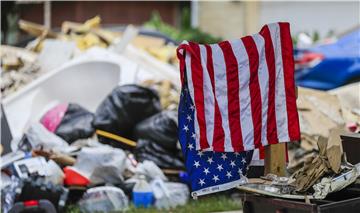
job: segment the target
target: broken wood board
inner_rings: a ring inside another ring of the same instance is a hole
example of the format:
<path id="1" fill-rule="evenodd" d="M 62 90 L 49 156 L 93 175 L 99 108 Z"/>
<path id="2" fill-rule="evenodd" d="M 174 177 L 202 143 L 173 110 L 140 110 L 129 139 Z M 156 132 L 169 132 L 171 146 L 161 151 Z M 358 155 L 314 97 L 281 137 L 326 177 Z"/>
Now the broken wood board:
<path id="1" fill-rule="evenodd" d="M 330 94 L 335 95 L 337 96 L 340 102 L 341 110 L 346 121 L 349 122 L 355 122 L 360 123 L 360 114 L 359 114 L 355 112 L 360 110 L 360 82 L 356 82 L 358 83 L 354 83 L 343 86 L 329 91 Z"/>
<path id="2" fill-rule="evenodd" d="M 329 140 L 324 137 L 320 136 L 317 143 L 319 150 L 319 154 L 314 157 L 311 157 L 305 160 L 304 165 L 301 169 L 294 173 L 292 177 L 296 186 L 296 190 L 300 192 L 304 192 L 311 188 L 316 182 L 326 174 L 330 173 L 336 174 L 340 173 L 343 152 L 341 143 L 340 136 L 344 131 L 340 129 L 332 129 L 330 133 Z"/>
<path id="3" fill-rule="evenodd" d="M 289 199 L 295 199 L 302 200 L 309 199 L 313 199 L 313 196 L 311 195 L 290 194 L 288 194 L 279 192 L 282 190 L 277 186 L 271 185 L 270 183 L 266 184 L 267 183 L 250 183 L 236 187 L 238 189 L 245 192 L 258 194 L 262 195 L 275 197 Z"/>
<path id="4" fill-rule="evenodd" d="M 47 36 L 48 37 L 53 38 L 57 38 L 58 36 L 58 34 L 54 32 L 42 25 L 35 23 L 23 20 L 19 20 L 19 28 L 24 31 L 31 35 L 38 37 L 43 35 L 46 34 Z"/>

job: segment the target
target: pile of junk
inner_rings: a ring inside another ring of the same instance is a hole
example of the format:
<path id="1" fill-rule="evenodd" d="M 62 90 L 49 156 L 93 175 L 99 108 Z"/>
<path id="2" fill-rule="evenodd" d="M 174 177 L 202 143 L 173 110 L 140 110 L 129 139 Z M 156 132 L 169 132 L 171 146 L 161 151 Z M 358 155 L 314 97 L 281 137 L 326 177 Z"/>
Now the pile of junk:
<path id="1" fill-rule="evenodd" d="M 268 174 L 254 178 L 249 178 L 247 184 L 237 187 L 244 193 L 240 196 L 243 202 L 244 212 L 345 212 L 357 212 L 360 205 L 360 157 L 359 153 L 360 147 L 360 83 L 354 83 L 329 91 L 322 91 L 299 87 L 297 102 L 301 133 L 301 141 L 287 144 L 288 161 L 285 175 Z"/>
<path id="2" fill-rule="evenodd" d="M 1 104 L 1 212 L 20 212 L 26 209 L 40 208 L 49 212 L 65 212 L 68 206 L 76 205 L 83 212 L 96 212 L 125 211 L 132 205 L 139 207 L 153 206 L 159 209 L 170 209 L 187 203 L 190 196 L 187 176 L 177 134 L 177 111 L 180 92 L 180 84 L 175 51 L 177 43 L 157 35 L 151 35 L 134 26 L 128 26 L 122 31 L 101 28 L 101 17 L 95 17 L 83 23 L 64 22 L 60 31 L 53 31 L 37 24 L 21 20 L 19 24 L 20 29 L 35 37 L 23 48 L 8 46 L 1 46 L 1 92 L 3 98 Z M 298 106 L 302 141 L 288 144 L 288 164 L 286 177 L 271 175 L 249 179 L 248 183 L 239 187 L 240 191 L 270 197 L 303 200 L 310 204 L 314 200 L 325 200 L 329 197 L 360 184 L 360 158 L 358 152 L 360 144 L 360 107 L 359 98 L 360 84 L 356 83 L 326 92 L 302 88 L 298 89 Z M 263 167 L 264 161 L 256 159 L 250 168 Z M 244 203 L 244 210 L 249 209 L 249 204 Z M 251 196 L 246 195 L 247 203 Z"/>
<path id="3" fill-rule="evenodd" d="M 179 98 L 179 85 L 177 68 L 174 64 L 176 45 L 160 37 L 143 35 L 140 29 L 132 26 L 126 27 L 123 31 L 115 32 L 101 28 L 99 16 L 82 23 L 64 22 L 61 32 L 53 32 L 40 25 L 21 20 L 19 24 L 20 28 L 36 38 L 28 43 L 25 48 L 6 46 L 1 47 L 2 80 L 1 87 L 3 98 L 1 105 L 2 114 L 1 163 L 1 212 L 20 212 L 27 209 L 44 210 L 48 212 L 65 212 L 68 206 L 76 205 L 82 212 L 95 212 L 124 211 L 132 205 L 136 207 L 146 207 L 153 206 L 159 209 L 167 209 L 186 204 L 190 196 L 183 159 L 177 137 L 177 109 Z"/>

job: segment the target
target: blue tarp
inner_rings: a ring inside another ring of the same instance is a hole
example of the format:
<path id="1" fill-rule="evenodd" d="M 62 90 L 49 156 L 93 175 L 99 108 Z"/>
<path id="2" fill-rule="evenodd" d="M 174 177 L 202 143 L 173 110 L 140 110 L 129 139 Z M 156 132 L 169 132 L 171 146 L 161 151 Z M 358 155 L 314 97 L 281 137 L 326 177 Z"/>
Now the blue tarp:
<path id="1" fill-rule="evenodd" d="M 325 57 L 326 58 L 360 58 L 360 29 L 359 29 L 355 31 L 342 37 L 336 42 L 332 44 L 319 45 L 319 46 L 308 49 L 312 52 L 322 53 Z"/>

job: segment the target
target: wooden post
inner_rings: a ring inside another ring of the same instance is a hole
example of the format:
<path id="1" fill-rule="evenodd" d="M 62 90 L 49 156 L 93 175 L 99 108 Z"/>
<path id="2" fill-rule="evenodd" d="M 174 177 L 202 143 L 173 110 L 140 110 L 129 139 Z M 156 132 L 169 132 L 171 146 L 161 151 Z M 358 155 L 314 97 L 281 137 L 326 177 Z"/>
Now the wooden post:
<path id="1" fill-rule="evenodd" d="M 273 174 L 280 176 L 285 176 L 286 172 L 286 147 L 285 143 L 280 143 L 278 144 L 271 145 L 265 147 L 265 168 L 264 175 L 266 175 L 270 173 Z"/>

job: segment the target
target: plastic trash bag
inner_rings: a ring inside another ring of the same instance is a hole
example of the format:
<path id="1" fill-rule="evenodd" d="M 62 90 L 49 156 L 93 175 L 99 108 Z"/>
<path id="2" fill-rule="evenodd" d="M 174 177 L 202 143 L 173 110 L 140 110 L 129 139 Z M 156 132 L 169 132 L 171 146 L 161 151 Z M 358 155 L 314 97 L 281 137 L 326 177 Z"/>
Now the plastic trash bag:
<path id="1" fill-rule="evenodd" d="M 125 211 L 128 207 L 128 203 L 129 203 L 128 199 L 122 190 L 116 187 L 110 186 L 103 186 L 99 187 L 95 187 L 87 190 L 80 201 L 78 203 L 80 208 L 82 212 L 104 212 Z"/>
<path id="2" fill-rule="evenodd" d="M 70 103 L 68 104 L 60 104 L 51 109 L 42 117 L 41 122 L 48 130 L 54 133 L 62 138 L 69 143 L 71 143 L 78 139 L 87 138 L 91 137 L 95 131 L 92 124 L 94 119 L 94 114 L 77 104 Z"/>
<path id="3" fill-rule="evenodd" d="M 139 162 L 142 162 L 146 160 L 152 161 L 158 166 L 161 168 L 176 169 L 182 169 L 184 168 L 184 164 L 183 159 L 181 153 L 181 151 L 172 151 L 166 150 L 161 146 L 156 143 L 155 143 L 151 141 L 141 139 L 137 141 L 137 145 L 134 151 L 136 158 Z"/>
<path id="4" fill-rule="evenodd" d="M 145 139 L 153 141 L 161 146 L 165 149 L 172 150 L 176 150 L 177 143 L 178 139 L 177 126 L 177 113 L 173 111 L 163 111 L 150 117 L 141 122 L 137 125 L 135 129 L 134 136 L 138 139 Z"/>
<path id="5" fill-rule="evenodd" d="M 12 208 L 15 202 L 16 194 L 16 190 L 19 186 L 21 183 L 20 179 L 14 176 L 11 176 L 10 179 L 10 183 L 7 183 L 6 186 L 2 187 L 1 190 L 1 212 L 6 213 Z M 3 180 L 3 173 L 2 175 L 2 182 Z M 3 181 L 2 185 L 4 183 Z"/>
<path id="6" fill-rule="evenodd" d="M 138 163 L 135 172 L 136 175 L 144 175 L 148 181 L 150 181 L 156 178 L 166 181 L 167 179 L 163 172 L 162 171 L 155 163 L 151 161 L 146 160 L 141 163 Z"/>
<path id="7" fill-rule="evenodd" d="M 78 155 L 77 160 L 73 167 L 82 175 L 89 179 L 93 184 L 102 183 L 118 183 L 123 181 L 123 177 L 122 174 L 125 168 L 126 156 L 125 152 L 120 149 L 115 149 L 109 146 L 102 146 L 89 148 L 87 147 L 82 148 Z"/>
<path id="8" fill-rule="evenodd" d="M 161 110 L 161 107 L 158 95 L 152 90 L 135 85 L 125 85 L 116 87 L 103 101 L 97 109 L 95 114 L 95 118 L 93 124 L 95 128 L 101 130 L 130 139 L 134 139 L 133 135 L 132 135 L 135 125 L 141 121 L 157 113 Z M 107 137 L 99 136 L 100 142 L 107 143 L 124 148 L 129 148 Z"/>
<path id="9" fill-rule="evenodd" d="M 163 180 L 159 179 L 155 179 L 155 180 L 151 182 L 151 187 L 155 197 L 155 204 L 156 208 L 161 209 L 165 208 L 166 209 L 174 208 L 175 207 L 180 205 L 184 205 L 187 203 L 190 193 L 188 188 L 187 185 L 181 183 L 169 182 L 164 182 Z"/>
<path id="10" fill-rule="evenodd" d="M 38 123 L 33 123 L 25 134 L 27 139 L 31 145 L 33 149 L 37 149 L 52 150 L 64 153 L 66 153 L 71 149 L 66 141 L 63 140 L 63 139 L 47 130 L 42 124 Z"/>
<path id="11" fill-rule="evenodd" d="M 45 182 L 50 182 L 56 185 L 60 185 L 63 183 L 64 175 L 64 174 L 60 167 L 52 160 L 46 161 L 47 160 L 43 157 L 34 157 L 32 158 L 28 158 L 14 162 L 13 164 L 13 168 L 18 178 L 25 179 L 34 176 L 39 176 L 43 177 Z"/>

